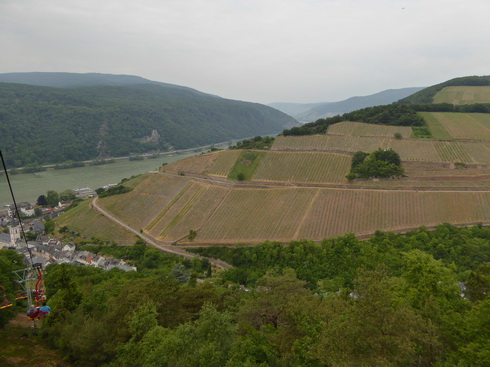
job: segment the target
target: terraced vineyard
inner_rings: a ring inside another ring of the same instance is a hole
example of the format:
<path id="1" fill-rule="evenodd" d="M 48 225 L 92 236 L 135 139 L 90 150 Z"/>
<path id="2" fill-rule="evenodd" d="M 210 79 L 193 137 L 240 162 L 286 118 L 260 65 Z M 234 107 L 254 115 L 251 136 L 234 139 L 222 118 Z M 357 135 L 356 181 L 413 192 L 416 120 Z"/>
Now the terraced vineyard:
<path id="1" fill-rule="evenodd" d="M 392 148 L 398 153 L 403 161 L 428 162 L 458 162 L 486 164 L 490 162 L 490 143 L 482 142 L 443 142 L 431 140 L 415 139 L 398 139 L 392 138 L 370 137 L 333 136 L 325 135 L 314 135 L 316 136 L 282 137 L 277 137 L 272 148 L 273 151 L 315 151 L 348 152 L 352 153 L 359 151 L 371 152 L 379 148 L 386 149 Z"/>
<path id="2" fill-rule="evenodd" d="M 486 143 L 481 143 L 475 142 L 471 144 L 463 144 L 464 149 L 473 160 L 476 163 L 486 164 L 490 164 L 490 144 Z"/>
<path id="3" fill-rule="evenodd" d="M 131 224 L 136 228 L 143 228 L 169 203 L 186 184 L 188 180 L 169 176 L 153 175 L 144 175 L 139 177 L 144 180 L 131 191 L 123 196 L 125 200 L 120 200 L 121 196 L 117 195 L 104 198 L 99 200 L 99 204 L 120 219 Z"/>
<path id="4" fill-rule="evenodd" d="M 55 218 L 55 222 L 58 227 L 68 226 L 70 229 L 82 234 L 85 240 L 89 240 L 93 238 L 97 238 L 106 241 L 111 242 L 113 241 L 120 244 L 134 244 L 136 238 L 134 234 L 127 231 L 121 227 L 94 210 L 89 210 L 90 201 L 84 201 L 74 208 L 68 211 L 59 217 Z"/>
<path id="5" fill-rule="evenodd" d="M 343 122 L 337 123 L 330 126 L 327 131 L 327 134 L 332 135 L 336 135 L 355 136 L 359 137 L 364 136 L 387 137 L 394 137 L 395 134 L 399 133 L 404 138 L 410 138 L 412 131 L 412 127 L 379 125 L 348 121 Z"/>
<path id="6" fill-rule="evenodd" d="M 198 232 L 196 242 L 214 243 L 260 242 L 268 239 L 286 241 L 294 236 L 297 228 L 315 193 L 315 190 L 307 189 L 279 188 L 275 189 L 233 189 L 221 204 L 219 209 L 209 220 L 206 226 Z"/>
<path id="7" fill-rule="evenodd" d="M 433 137 L 436 139 L 462 139 L 485 140 L 490 140 L 490 114 L 472 113 L 458 113 L 436 112 L 424 112 L 419 114 L 426 120 Z"/>
<path id="8" fill-rule="evenodd" d="M 488 103 L 490 103 L 490 86 L 450 86 L 443 89 L 436 94 L 433 99 L 433 103 L 449 103 L 457 105 L 460 104 Z"/>
<path id="9" fill-rule="evenodd" d="M 153 219 L 144 229 L 154 237 L 157 238 L 164 237 L 173 227 L 180 218 L 185 215 L 193 204 L 199 197 L 205 189 L 204 185 L 200 183 L 192 181 L 187 181 L 186 184 L 158 214 Z"/>
<path id="10" fill-rule="evenodd" d="M 343 136 L 321 135 L 313 135 L 311 136 L 280 136 L 276 138 L 271 150 L 274 151 L 309 151 L 344 152 L 349 152 L 353 153 L 360 150 L 363 151 L 373 151 L 379 148 L 389 148 L 392 139 L 384 137 L 359 137 Z"/>
<path id="11" fill-rule="evenodd" d="M 208 185 L 191 207 L 191 210 L 187 210 L 181 217 L 174 221 L 174 225 L 168 230 L 165 236 L 160 238 L 173 242 L 176 241 L 188 235 L 190 230 L 200 230 L 205 225 L 229 192 L 232 189 L 216 186 Z"/>
<path id="12" fill-rule="evenodd" d="M 338 183 L 347 181 L 345 177 L 350 171 L 352 157 L 348 155 L 329 153 L 313 153 L 303 152 L 299 153 L 287 152 L 269 152 L 264 158 L 261 163 L 253 178 L 254 180 L 269 181 L 315 182 L 316 183 L 323 182 Z"/>
<path id="13" fill-rule="evenodd" d="M 240 150 L 226 150 L 219 153 L 213 164 L 207 171 L 208 174 L 223 177 L 227 177 L 229 173 L 235 164 L 236 161 L 241 152 Z"/>
<path id="14" fill-rule="evenodd" d="M 421 225 L 432 226 L 443 222 L 458 223 L 468 223 L 482 221 L 488 221 L 490 217 L 490 192 L 466 192 L 430 192 L 398 191 L 346 190 L 337 190 L 319 189 L 319 194 L 298 233 L 299 238 L 313 238 L 317 239 L 352 232 L 358 234 L 366 234 L 373 233 L 376 229 L 389 230 L 403 229 L 409 227 L 417 227 Z"/>
<path id="15" fill-rule="evenodd" d="M 394 230 L 427 225 L 435 225 L 442 222 L 459 223 L 470 223 L 482 221 L 490 221 L 490 191 L 475 192 L 390 190 L 308 188 L 275 187 L 269 188 L 232 188 L 216 186 L 176 177 L 177 181 L 182 179 L 181 190 L 153 219 L 145 229 L 147 233 L 158 239 L 170 242 L 180 240 L 188 234 L 190 229 L 196 230 L 198 234 L 194 243 L 257 243 L 266 240 L 286 241 L 296 238 L 308 238 L 318 240 L 327 237 L 352 232 L 360 235 L 372 233 L 376 230 Z M 169 179 L 162 175 L 154 175 L 163 182 Z M 127 221 L 135 227 L 137 221 L 134 217 Z"/>
<path id="16" fill-rule="evenodd" d="M 161 171 L 166 172 L 172 172 L 176 173 L 183 172 L 189 173 L 202 174 L 214 165 L 214 161 L 219 156 L 215 153 L 210 153 L 202 155 L 189 157 L 172 163 L 168 165 L 162 167 Z"/>
<path id="17" fill-rule="evenodd" d="M 406 172 L 409 177 L 430 177 L 434 178 L 441 177 L 446 177 L 450 176 L 455 177 L 480 176 L 490 176 L 490 167 L 468 167 L 461 165 L 446 166 L 440 165 L 431 165 L 412 163 L 414 164 L 405 164 L 404 167 Z"/>

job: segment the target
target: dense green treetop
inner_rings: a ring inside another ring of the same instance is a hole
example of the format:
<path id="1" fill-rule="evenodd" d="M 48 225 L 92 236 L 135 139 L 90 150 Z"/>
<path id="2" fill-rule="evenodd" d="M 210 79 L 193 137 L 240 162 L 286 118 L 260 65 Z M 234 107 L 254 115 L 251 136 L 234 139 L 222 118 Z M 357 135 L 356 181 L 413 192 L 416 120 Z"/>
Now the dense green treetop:
<path id="1" fill-rule="evenodd" d="M 266 243 L 253 247 L 212 247 L 194 250 L 199 253 L 221 258 L 233 264 L 233 268 L 211 274 L 208 262 L 197 259 L 190 261 L 147 248 L 140 240 L 135 246 L 85 246 L 96 252 L 124 258 L 138 266 L 138 272 L 124 272 L 118 269 L 105 270 L 64 264 L 48 266 L 45 274 L 48 302 L 52 309 L 51 315 L 43 321 L 41 331 L 44 341 L 61 352 L 74 366 L 339 366 L 487 366 L 490 361 L 489 297 L 490 229 L 482 226 L 459 228 L 442 223 L 434 232 L 423 228 L 404 234 L 378 232 L 369 240 L 361 241 L 351 234 L 323 240 L 320 244 L 305 240 L 295 241 L 286 246 L 279 243 Z M 8 277 L 17 260 L 13 251 L 0 250 L 0 274 Z"/>
<path id="2" fill-rule="evenodd" d="M 15 303 L 15 297 L 20 295 L 16 292 L 18 288 L 16 283 L 17 277 L 12 273 L 25 267 L 23 260 L 23 256 L 19 254 L 14 250 L 0 249 L 0 287 L 0 306 L 6 306 L 9 304 Z M 6 308 L 0 309 L 0 328 L 3 328 L 17 313 L 16 307 L 8 307 Z"/>
<path id="3" fill-rule="evenodd" d="M 331 279 L 332 283 L 327 284 L 327 290 L 333 290 L 351 284 L 361 266 L 372 268 L 382 263 L 398 274 L 402 267 L 402 251 L 421 250 L 442 261 L 447 265 L 453 264 L 460 280 L 465 280 L 470 271 L 475 271 L 481 263 L 490 261 L 490 228 L 481 226 L 457 228 L 449 224 L 440 224 L 434 232 L 423 228 L 403 234 L 379 231 L 367 241 L 360 241 L 352 234 L 323 240 L 321 244 L 305 240 L 291 242 L 286 247 L 276 242 L 268 242 L 252 247 L 212 247 L 198 248 L 189 250 L 202 255 L 221 259 L 235 266 L 224 273 L 225 278 L 244 284 L 253 284 L 270 269 L 280 270 L 287 268 L 294 269 L 299 279 L 306 280 L 311 288 L 316 289 L 321 279 Z M 343 279 L 339 285 L 335 279 Z"/>
<path id="4" fill-rule="evenodd" d="M 392 149 L 383 149 L 379 148 L 379 149 L 369 154 L 361 151 L 356 152 L 352 158 L 351 169 L 350 173 L 345 177 L 350 181 L 357 178 L 361 178 L 365 179 L 374 177 L 379 178 L 383 178 L 402 177 L 404 174 L 404 169 L 401 165 L 401 160 L 399 154 Z"/>
<path id="5" fill-rule="evenodd" d="M 251 139 L 246 139 L 238 142 L 234 145 L 229 147 L 228 149 L 260 149 L 269 150 L 272 146 L 273 143 L 275 139 L 272 137 L 267 136 L 263 137 L 261 136 L 257 136 Z"/>
<path id="6" fill-rule="evenodd" d="M 44 323 L 42 331 L 45 340 L 76 366 L 297 366 L 488 366 L 490 333 L 488 327 L 490 281 L 488 277 L 490 254 L 490 229 L 480 226 L 461 228 L 442 223 L 434 232 L 421 229 L 405 234 L 378 232 L 368 241 L 361 241 L 351 234 L 325 240 L 320 244 L 305 240 L 295 241 L 286 246 L 278 243 L 266 243 L 253 247 L 209 247 L 195 252 L 223 258 L 235 266 L 204 281 L 205 273 L 186 261 L 149 249 L 142 243 L 127 247 L 97 246 L 94 250 L 137 262 L 140 271 L 127 273 L 114 269 L 108 272 L 93 268 L 56 265 L 47 267 L 46 283 L 52 314 Z M 198 282 L 192 276 L 182 281 L 174 274 L 177 267 L 184 267 L 204 280 Z M 466 290 L 462 290 L 458 281 L 466 283 Z"/>

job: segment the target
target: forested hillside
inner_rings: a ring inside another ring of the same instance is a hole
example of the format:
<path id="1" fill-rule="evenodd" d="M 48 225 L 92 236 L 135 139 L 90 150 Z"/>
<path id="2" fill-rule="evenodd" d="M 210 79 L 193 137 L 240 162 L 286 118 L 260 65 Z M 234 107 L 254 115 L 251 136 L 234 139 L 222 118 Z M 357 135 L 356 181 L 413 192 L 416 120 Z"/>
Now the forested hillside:
<path id="1" fill-rule="evenodd" d="M 132 84 L 116 85 L 93 85 L 82 87 L 59 88 L 7 83 L 0 83 L 0 131 L 2 150 L 9 166 L 16 167 L 32 164 L 60 163 L 71 160 L 76 161 L 119 156 L 172 149 L 183 149 L 262 134 L 276 133 L 288 126 L 294 125 L 295 120 L 287 115 L 264 105 L 224 99 L 187 88 L 156 83 L 134 84 L 135 80 L 131 79 Z M 108 83 L 103 79 L 101 83 Z"/>
<path id="2" fill-rule="evenodd" d="M 147 248 L 140 242 L 134 246 L 84 246 L 85 250 L 122 257 L 138 266 L 138 272 L 106 271 L 90 267 L 51 265 L 47 267 L 45 280 L 51 313 L 42 323 L 41 335 L 45 344 L 57 350 L 75 366 L 210 366 L 326 366 L 330 367 L 353 366 L 488 366 L 490 362 L 489 340 L 490 290 L 490 230 L 481 226 L 458 228 L 443 223 L 433 233 L 423 228 L 405 234 L 378 232 L 369 241 L 360 241 L 351 234 L 323 240 L 320 244 L 305 240 L 291 242 L 288 246 L 269 242 L 255 247 L 198 249 L 199 253 L 223 258 L 235 266 L 222 272 L 214 272 L 207 260 L 183 260 Z M 12 250 L 0 250 L 0 260 L 10 264 L 15 258 Z M 12 273 L 4 272 L 4 280 Z"/>

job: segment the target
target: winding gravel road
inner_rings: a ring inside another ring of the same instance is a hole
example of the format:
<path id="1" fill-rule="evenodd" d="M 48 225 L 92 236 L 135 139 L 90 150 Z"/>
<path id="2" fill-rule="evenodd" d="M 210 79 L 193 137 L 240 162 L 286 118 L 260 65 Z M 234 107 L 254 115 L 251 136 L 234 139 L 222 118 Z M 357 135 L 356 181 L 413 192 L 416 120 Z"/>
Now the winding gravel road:
<path id="1" fill-rule="evenodd" d="M 188 252 L 184 249 L 169 245 L 153 238 L 144 233 L 142 233 L 138 230 L 132 227 L 118 219 L 98 205 L 98 197 L 95 197 L 91 203 L 91 207 L 96 210 L 110 220 L 129 231 L 142 238 L 145 242 L 162 251 L 166 253 L 174 254 L 189 259 L 196 258 L 202 258 L 199 255 Z M 209 258 L 208 259 L 213 266 L 223 269 L 231 268 L 231 265 L 223 261 L 217 259 Z"/>

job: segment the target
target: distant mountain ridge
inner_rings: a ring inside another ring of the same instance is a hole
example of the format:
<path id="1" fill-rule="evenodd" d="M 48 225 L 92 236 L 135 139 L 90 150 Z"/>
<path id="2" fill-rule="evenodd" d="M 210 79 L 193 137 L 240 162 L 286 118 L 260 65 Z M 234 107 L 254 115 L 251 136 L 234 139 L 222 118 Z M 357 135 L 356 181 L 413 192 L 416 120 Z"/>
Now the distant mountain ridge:
<path id="1" fill-rule="evenodd" d="M 122 156 L 175 149 L 183 149 L 254 136 L 278 133 L 285 128 L 296 125 L 297 121 L 282 112 L 261 104 L 226 99 L 185 87 L 151 81 L 135 76 L 98 74 L 48 73 L 10 73 L 0 75 L 0 146 L 11 168 L 33 164 L 60 163 L 71 160 L 75 161 Z"/>
<path id="2" fill-rule="evenodd" d="M 128 86 L 142 84 L 147 84 L 192 91 L 199 94 L 205 94 L 194 89 L 182 86 L 171 84 L 153 81 L 138 76 L 128 75 L 105 74 L 99 73 L 73 73 L 51 72 L 27 72 L 25 73 L 8 73 L 0 74 L 0 82 L 32 85 L 39 86 L 62 88 L 74 88 L 100 86 Z"/>
<path id="3" fill-rule="evenodd" d="M 372 95 L 364 96 L 356 96 L 342 101 L 334 102 L 314 103 L 308 104 L 286 103 L 271 103 L 270 106 L 290 115 L 299 121 L 304 122 L 310 122 L 318 119 L 350 112 L 360 109 L 373 106 L 390 104 L 419 91 L 425 88 L 420 87 L 409 87 L 411 88 L 392 89 L 386 90 Z"/>

